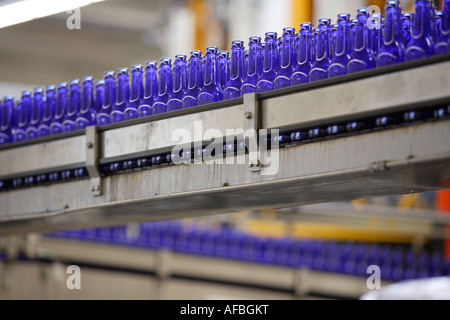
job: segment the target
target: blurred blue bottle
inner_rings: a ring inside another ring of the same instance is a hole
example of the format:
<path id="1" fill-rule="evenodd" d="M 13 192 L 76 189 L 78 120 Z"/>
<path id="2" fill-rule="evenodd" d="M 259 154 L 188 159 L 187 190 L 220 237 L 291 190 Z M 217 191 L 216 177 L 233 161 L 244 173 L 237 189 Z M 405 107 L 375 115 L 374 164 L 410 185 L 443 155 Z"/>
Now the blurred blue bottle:
<path id="1" fill-rule="evenodd" d="M 309 74 L 311 70 L 312 66 L 312 47 L 313 41 L 312 28 L 313 28 L 311 23 L 307 22 L 300 25 L 300 30 L 298 34 L 297 49 L 297 62 L 292 76 L 291 77 L 291 84 L 295 85 L 309 82 Z"/>
<path id="2" fill-rule="evenodd" d="M 173 91 L 167 104 L 167 111 L 178 110 L 182 108 L 182 100 L 184 96 L 185 92 L 187 88 L 187 59 L 186 55 L 180 54 L 181 55 L 176 55 L 172 73 L 173 75 Z"/>
<path id="3" fill-rule="evenodd" d="M 115 71 L 106 71 L 104 77 L 104 99 L 103 104 L 101 109 L 97 115 L 97 125 L 105 125 L 111 123 L 110 115 L 116 103 L 116 92 Z"/>
<path id="4" fill-rule="evenodd" d="M 262 73 L 262 52 L 261 37 L 254 36 L 249 38 L 249 46 L 248 63 L 245 81 L 241 88 L 241 96 L 247 93 L 256 92 L 257 90 L 257 84 Z"/>
<path id="5" fill-rule="evenodd" d="M 435 18 L 435 37 L 436 41 L 437 41 L 440 35 L 442 28 L 442 24 L 443 12 L 441 11 L 436 11 Z"/>
<path id="6" fill-rule="evenodd" d="M 246 49 L 244 52 L 244 73 L 247 77 L 248 64 L 249 58 L 249 51 L 250 53 L 249 49 Z"/>
<path id="7" fill-rule="evenodd" d="M 152 107 L 155 101 L 158 94 L 158 90 L 157 67 L 157 62 L 153 61 L 146 62 L 145 77 L 145 91 L 144 98 L 141 104 L 138 109 L 139 117 L 143 117 L 147 116 L 152 115 Z"/>
<path id="8" fill-rule="evenodd" d="M 386 23 L 383 40 L 383 45 L 377 57 L 377 67 L 387 66 L 402 62 L 404 61 L 404 47 L 402 41 L 402 26 L 401 11 L 399 1 L 396 0 L 386 1 Z"/>
<path id="9" fill-rule="evenodd" d="M 274 88 L 276 89 L 288 87 L 291 85 L 291 78 L 295 68 L 296 64 L 296 57 L 295 34 L 295 28 L 288 27 L 283 29 L 281 49 L 279 52 L 280 68 L 279 66 L 278 74 L 274 82 Z"/>
<path id="10" fill-rule="evenodd" d="M 33 139 L 39 137 L 38 128 L 42 118 L 43 106 L 44 90 L 41 88 L 35 88 L 33 96 L 32 104 L 29 106 L 31 107 L 30 112 L 30 117 L 29 124 L 27 130 L 27 135 L 28 139 Z"/>
<path id="11" fill-rule="evenodd" d="M 203 87 L 200 91 L 198 98 L 198 104 L 200 105 L 219 101 L 223 100 L 223 91 L 219 84 L 217 80 L 217 53 L 218 51 L 216 47 L 208 47 L 203 61 Z"/>
<path id="12" fill-rule="evenodd" d="M 353 53 L 354 51 L 356 35 L 357 27 L 358 23 L 358 19 L 352 19 L 350 24 L 351 42 L 351 52 Z"/>
<path id="13" fill-rule="evenodd" d="M 350 15 L 346 13 L 338 14 L 338 26 L 336 42 L 335 56 L 332 58 L 331 63 L 328 69 L 328 77 L 332 77 L 345 75 L 347 72 L 347 66 L 349 61 L 351 57 L 351 50 L 350 27 Z"/>
<path id="14" fill-rule="evenodd" d="M 138 109 L 142 102 L 144 98 L 143 70 L 143 66 L 139 64 L 132 66 L 131 79 L 131 90 L 129 103 L 127 107 L 124 112 L 124 119 L 127 120 L 134 119 L 139 117 Z"/>
<path id="15" fill-rule="evenodd" d="M 265 35 L 265 45 L 263 53 L 263 71 L 257 84 L 257 92 L 264 92 L 269 91 L 274 89 L 274 81 L 277 75 L 278 71 L 279 61 L 278 57 L 277 40 L 277 32 L 267 32 Z"/>
<path id="16" fill-rule="evenodd" d="M 89 126 L 96 124 L 96 107 L 94 97 L 94 91 L 93 76 L 87 76 L 83 78 L 82 89 L 82 93 L 81 106 L 80 111 L 76 119 L 75 124 L 76 129 L 83 129 Z"/>
<path id="17" fill-rule="evenodd" d="M 224 91 L 225 89 L 227 84 L 230 79 L 230 53 L 227 51 L 220 51 L 218 57 L 218 81 Z"/>
<path id="18" fill-rule="evenodd" d="M 330 44 L 331 50 L 330 48 L 331 53 L 331 57 L 332 59 L 335 55 L 336 51 L 336 46 L 338 31 L 338 24 L 336 23 L 337 24 L 333 24 L 331 28 L 331 32 L 330 37 L 331 37 Z"/>
<path id="19" fill-rule="evenodd" d="M 224 99 L 231 99 L 239 97 L 241 88 L 245 81 L 245 72 L 244 68 L 245 58 L 244 41 L 236 40 L 232 42 L 231 51 L 230 72 L 230 79 L 226 85 L 223 95 Z"/>
<path id="20" fill-rule="evenodd" d="M 152 114 L 158 114 L 163 113 L 167 111 L 167 103 L 169 99 L 173 89 L 172 78 L 172 67 L 170 58 L 162 58 L 160 63 L 158 75 L 159 75 L 158 90 L 158 94 L 152 107 Z"/>
<path id="21" fill-rule="evenodd" d="M 78 114 L 79 114 L 81 107 L 81 88 L 79 79 L 75 79 L 70 81 L 69 98 L 69 102 L 67 108 L 65 117 L 63 122 L 64 132 L 70 132 L 76 130 L 75 122 Z"/>
<path id="22" fill-rule="evenodd" d="M 432 7 L 430 0 L 415 0 L 415 16 L 413 28 L 412 37 L 406 48 L 405 59 L 408 61 L 420 59 L 434 55 L 434 44 L 433 40 L 434 36 L 434 17 L 432 18 L 430 14 Z"/>
<path id="23" fill-rule="evenodd" d="M 26 132 L 29 124 L 32 105 L 32 93 L 28 90 L 24 90 L 22 94 L 21 100 L 17 102 L 14 114 L 15 123 L 14 136 L 14 141 L 17 142 L 27 140 L 28 136 Z"/>
<path id="24" fill-rule="evenodd" d="M 57 95 L 57 100 L 55 108 L 55 112 L 50 126 L 52 134 L 55 134 L 64 132 L 63 123 L 66 112 L 68 105 L 68 86 L 67 82 L 62 82 L 58 84 Z"/>
<path id="25" fill-rule="evenodd" d="M 318 38 L 319 30 L 318 28 L 314 28 L 313 31 L 312 52 L 312 63 L 314 63 L 316 57 L 316 53 Z"/>
<path id="26" fill-rule="evenodd" d="M 10 95 L 5 96 L 3 105 L 1 107 L 0 118 L 1 116 L 0 125 L 0 144 L 4 144 L 13 142 L 12 130 L 13 124 L 14 101 L 14 97 Z"/>
<path id="27" fill-rule="evenodd" d="M 96 81 L 95 88 L 95 100 L 94 98 L 95 106 L 95 110 L 96 114 L 100 113 L 101 109 L 102 109 L 105 97 L 105 83 L 103 79 L 100 79 Z"/>
<path id="28" fill-rule="evenodd" d="M 330 44 L 331 36 L 331 19 L 326 18 L 319 19 L 318 32 L 316 48 L 316 54 L 310 74 L 310 82 L 325 79 L 328 77 L 328 69 L 330 65 L 331 55 L 331 48 Z"/>
<path id="29" fill-rule="evenodd" d="M 186 108 L 196 106 L 198 105 L 198 98 L 201 89 L 203 85 L 202 57 L 202 52 L 197 50 L 193 51 L 192 50 L 187 69 L 187 89 L 183 98 L 182 103 L 182 108 Z"/>
<path id="30" fill-rule="evenodd" d="M 371 49 L 373 57 L 377 57 L 378 54 L 383 44 L 383 32 L 385 29 L 385 20 L 383 20 L 383 16 L 381 14 L 375 13 L 371 15 L 371 29 L 369 30 L 370 34 L 371 44 Z"/>
<path id="31" fill-rule="evenodd" d="M 125 120 L 124 112 L 128 105 L 130 100 L 130 95 L 129 68 L 119 68 L 117 75 L 117 94 L 116 103 L 111 110 L 111 114 L 110 118 L 112 123 L 116 123 Z"/>
<path id="32" fill-rule="evenodd" d="M 362 8 L 357 10 L 357 22 L 355 38 L 354 49 L 352 56 L 347 68 L 347 72 L 352 73 L 372 69 L 376 66 L 376 64 L 371 51 L 368 33 L 367 21 L 368 19 L 368 9 Z"/>
<path id="33" fill-rule="evenodd" d="M 414 14 L 409 12 L 406 12 L 402 14 L 402 39 L 403 45 L 406 49 L 407 44 L 408 44 L 412 37 L 413 22 L 414 18 Z"/>
<path id="34" fill-rule="evenodd" d="M 43 101 L 43 105 L 41 121 L 38 128 L 38 136 L 46 136 L 52 133 L 50 128 L 52 120 L 54 117 L 56 106 L 56 86 L 50 85 L 46 87 L 46 93 Z"/>
<path id="35" fill-rule="evenodd" d="M 446 53 L 450 51 L 450 0 L 445 0 L 441 20 L 441 25 L 440 30 L 438 33 L 435 48 L 435 54 L 442 54 Z"/>

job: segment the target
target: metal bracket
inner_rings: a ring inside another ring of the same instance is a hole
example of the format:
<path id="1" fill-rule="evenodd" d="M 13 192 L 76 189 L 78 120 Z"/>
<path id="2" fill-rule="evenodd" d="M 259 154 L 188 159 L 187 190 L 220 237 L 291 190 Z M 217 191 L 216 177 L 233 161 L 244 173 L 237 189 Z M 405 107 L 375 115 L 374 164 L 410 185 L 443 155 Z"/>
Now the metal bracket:
<path id="1" fill-rule="evenodd" d="M 251 172 L 261 172 L 261 166 L 258 143 L 259 124 L 259 120 L 260 116 L 259 107 L 256 93 L 249 93 L 244 95 L 243 99 L 244 119 L 244 126 L 243 124 L 245 142 L 249 152 L 248 159 L 248 167 Z"/>
<path id="2" fill-rule="evenodd" d="M 88 126 L 86 129 L 86 168 L 89 174 L 91 182 L 91 192 L 93 196 L 99 196 L 102 194 L 101 183 L 101 178 L 100 171 L 98 166 L 99 152 L 99 141 L 97 127 L 95 126 Z"/>

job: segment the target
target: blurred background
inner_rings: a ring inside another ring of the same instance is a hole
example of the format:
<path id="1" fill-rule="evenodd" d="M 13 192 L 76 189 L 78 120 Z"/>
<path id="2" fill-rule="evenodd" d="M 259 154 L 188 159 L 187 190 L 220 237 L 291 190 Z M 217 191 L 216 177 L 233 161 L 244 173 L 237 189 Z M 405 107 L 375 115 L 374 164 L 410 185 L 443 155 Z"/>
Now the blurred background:
<path id="1" fill-rule="evenodd" d="M 292 208 L 239 213 L 204 218 L 129 225 L 109 228 L 61 231 L 50 234 L 32 234 L 0 238 L 0 299 L 308 299 L 331 298 L 357 299 L 367 291 L 367 266 L 374 264 L 382 266 L 382 285 L 391 284 L 402 280 L 446 276 L 450 271 L 450 192 L 443 191 Z M 20 96 L 21 91 L 91 75 L 98 80 L 107 71 L 168 57 L 212 46 L 228 51 L 232 40 L 240 39 L 246 41 L 253 35 L 263 36 L 268 30 L 280 33 L 285 26 L 298 27 L 300 23 L 327 17 L 334 19 L 341 12 L 355 13 L 358 8 L 377 4 L 383 12 L 384 1 L 348 0 L 107 0 L 80 7 L 80 29 L 68 29 L 67 24 L 74 11 L 62 12 L 41 18 L 0 28 L 0 97 L 9 94 Z M 72 264 L 79 265 L 82 271 L 81 290 L 68 290 L 66 286 L 66 267 Z M 401 0 L 404 11 L 412 10 L 413 0 Z M 16 1 L 0 1 L 0 16 L 3 8 Z"/>

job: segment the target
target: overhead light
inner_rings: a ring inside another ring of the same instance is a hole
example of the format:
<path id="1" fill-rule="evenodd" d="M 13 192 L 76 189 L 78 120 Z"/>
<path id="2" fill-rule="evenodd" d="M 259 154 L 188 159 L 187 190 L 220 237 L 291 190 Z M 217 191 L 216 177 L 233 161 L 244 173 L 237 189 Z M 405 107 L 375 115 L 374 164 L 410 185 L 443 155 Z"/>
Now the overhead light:
<path id="1" fill-rule="evenodd" d="M 48 16 L 82 7 L 91 4 L 103 1 L 105 0 L 26 0 L 20 0 L 0 6 L 0 28 L 1 28 Z"/>

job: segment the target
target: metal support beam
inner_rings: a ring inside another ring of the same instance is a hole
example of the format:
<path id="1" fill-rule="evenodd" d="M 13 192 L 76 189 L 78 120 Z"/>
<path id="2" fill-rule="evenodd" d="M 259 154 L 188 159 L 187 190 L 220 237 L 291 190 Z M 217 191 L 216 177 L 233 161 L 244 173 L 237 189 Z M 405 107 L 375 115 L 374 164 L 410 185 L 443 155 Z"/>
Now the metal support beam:
<path id="1" fill-rule="evenodd" d="M 101 182 L 101 178 L 100 171 L 98 166 L 99 152 L 99 139 L 97 130 L 97 126 L 88 126 L 86 129 L 86 168 L 89 174 L 91 183 L 91 190 L 93 196 L 98 196 L 102 194 Z"/>

